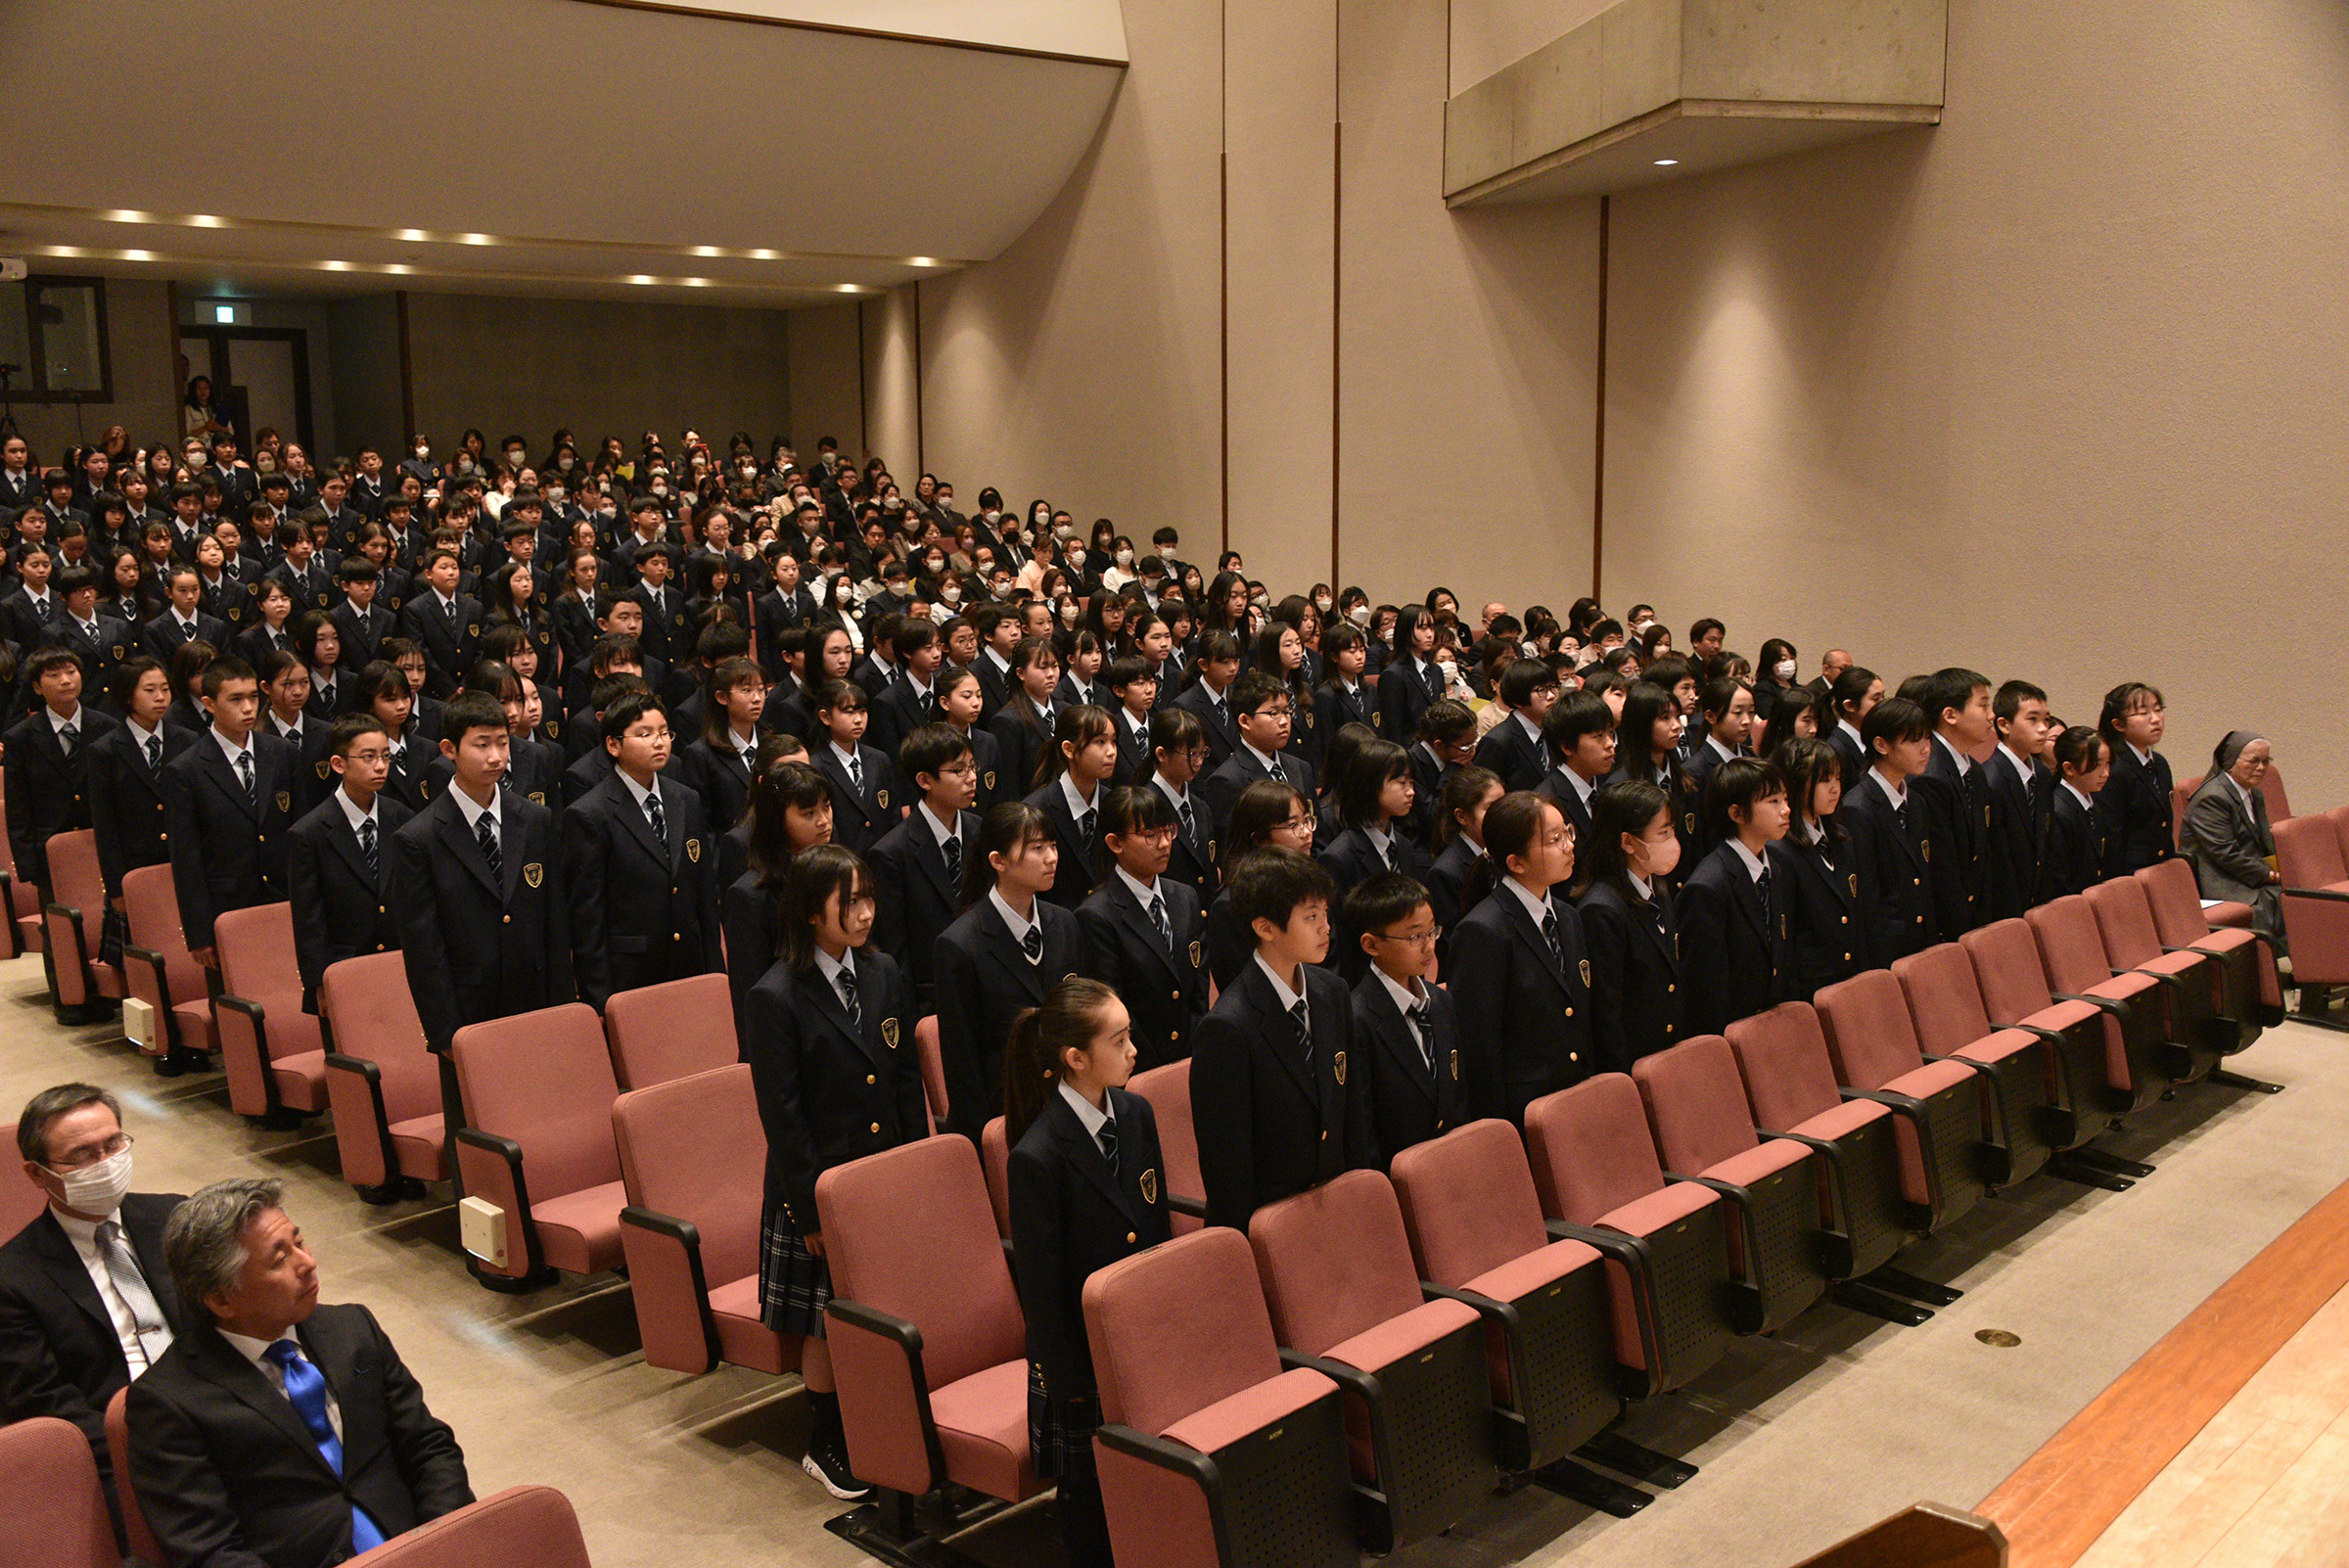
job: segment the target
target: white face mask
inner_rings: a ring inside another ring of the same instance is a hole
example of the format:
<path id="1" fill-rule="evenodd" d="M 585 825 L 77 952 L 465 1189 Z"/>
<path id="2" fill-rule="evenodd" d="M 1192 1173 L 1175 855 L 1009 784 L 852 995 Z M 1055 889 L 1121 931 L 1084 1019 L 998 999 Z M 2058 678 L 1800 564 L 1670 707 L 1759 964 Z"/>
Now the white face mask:
<path id="1" fill-rule="evenodd" d="M 1359 605 L 1348 612 L 1348 619 L 1359 627 L 1367 628 L 1372 623 L 1372 609 L 1366 605 Z"/>
<path id="2" fill-rule="evenodd" d="M 126 1146 L 120 1152 L 89 1166 L 67 1173 L 54 1173 L 62 1176 L 65 1207 L 82 1215 L 109 1216 L 116 1210 L 132 1183 L 132 1150 Z"/>
<path id="3" fill-rule="evenodd" d="M 429 459 L 431 449 L 429 445 L 420 443 L 414 449 L 416 457 L 420 460 Z"/>
<path id="4" fill-rule="evenodd" d="M 959 586 L 949 582 L 941 587 L 941 596 L 944 603 L 951 605 L 958 603 L 962 596 L 962 591 Z"/>
<path id="5" fill-rule="evenodd" d="M 1065 541 L 1074 535 L 1074 527 L 1070 524 L 1062 524 L 1055 527 L 1052 531 L 1055 538 Z"/>
<path id="6" fill-rule="evenodd" d="M 1780 682 L 1791 681 L 1797 672 L 1797 663 L 1793 660 L 1781 660 L 1773 668 L 1773 673 Z"/>
<path id="7" fill-rule="evenodd" d="M 1130 550 L 1121 550 L 1116 553 L 1115 560 L 1122 569 L 1131 569 L 1134 563 L 1134 553 Z"/>
<path id="8" fill-rule="evenodd" d="M 568 473 L 575 465 L 575 458 L 569 455 L 564 455 L 558 459 L 558 467 Z"/>
<path id="9" fill-rule="evenodd" d="M 1333 606 L 1333 601 L 1326 596 L 1320 596 L 1313 601 L 1317 610 L 1325 615 L 1329 613 Z"/>

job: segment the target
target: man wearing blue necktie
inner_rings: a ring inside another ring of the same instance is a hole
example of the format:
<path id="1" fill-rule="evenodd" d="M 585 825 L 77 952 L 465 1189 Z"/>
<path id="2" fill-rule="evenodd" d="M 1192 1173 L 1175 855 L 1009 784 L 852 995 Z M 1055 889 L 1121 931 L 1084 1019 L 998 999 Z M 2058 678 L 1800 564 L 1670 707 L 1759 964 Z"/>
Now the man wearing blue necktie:
<path id="1" fill-rule="evenodd" d="M 205 1187 L 175 1210 L 162 1235 L 164 1258 L 189 1318 L 185 1330 L 130 1389 L 127 1409 L 131 1478 L 140 1508 L 169 1560 L 217 1568 L 309 1568 L 338 1563 L 474 1500 L 454 1434 L 426 1408 L 422 1392 L 367 1308 L 320 1304 L 317 1264 L 282 1204 L 282 1181 L 238 1177 Z"/>

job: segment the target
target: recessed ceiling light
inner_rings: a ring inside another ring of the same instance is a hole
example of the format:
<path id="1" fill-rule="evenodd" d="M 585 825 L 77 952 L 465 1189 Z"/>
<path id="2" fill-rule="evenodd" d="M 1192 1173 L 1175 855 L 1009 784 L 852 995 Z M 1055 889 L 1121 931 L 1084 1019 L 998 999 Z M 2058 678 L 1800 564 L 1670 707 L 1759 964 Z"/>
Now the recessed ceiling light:
<path id="1" fill-rule="evenodd" d="M 194 214 L 187 220 L 192 226 L 215 228 L 226 226 L 225 220 L 217 216 L 208 214 Z"/>
<path id="2" fill-rule="evenodd" d="M 1678 159 L 1665 158 L 1654 160 L 1655 166 L 1664 167 L 1677 166 L 1679 162 Z"/>
<path id="3" fill-rule="evenodd" d="M 652 275 L 638 274 L 627 277 L 625 281 L 633 285 L 651 285 L 657 281 Z"/>
<path id="4" fill-rule="evenodd" d="M 723 253 L 716 247 L 706 245 L 693 247 L 690 254 L 700 257 L 712 258 L 720 256 Z"/>
<path id="5" fill-rule="evenodd" d="M 778 253 L 771 249 L 765 248 L 754 249 L 750 254 L 753 258 L 763 261 L 769 261 L 777 259 Z"/>
<path id="6" fill-rule="evenodd" d="M 470 233 L 459 236 L 461 243 L 476 246 L 489 246 L 497 243 L 494 236 L 479 233 Z"/>
<path id="7" fill-rule="evenodd" d="M 854 294 L 861 292 L 859 286 L 852 284 L 843 284 L 835 286 L 836 292 Z"/>
<path id="8" fill-rule="evenodd" d="M 419 243 L 428 241 L 430 237 L 429 232 L 416 228 L 405 228 L 396 231 L 394 237 L 404 242 Z"/>
<path id="9" fill-rule="evenodd" d="M 935 267 L 942 264 L 935 258 L 927 256 L 910 256 L 906 258 L 907 264 L 918 267 Z"/>

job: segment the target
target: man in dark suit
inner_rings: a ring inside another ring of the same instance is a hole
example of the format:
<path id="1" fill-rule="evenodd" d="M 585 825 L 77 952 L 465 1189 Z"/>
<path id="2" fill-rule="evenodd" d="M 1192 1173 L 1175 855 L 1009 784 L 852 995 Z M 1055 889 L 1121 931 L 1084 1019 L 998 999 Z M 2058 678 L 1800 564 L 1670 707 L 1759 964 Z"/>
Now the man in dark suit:
<path id="1" fill-rule="evenodd" d="M 672 746 L 666 715 L 655 697 L 634 693 L 612 705 L 602 717 L 603 746 L 615 764 L 609 776 L 564 812 L 562 837 L 567 882 L 573 904 L 573 943 L 579 996 L 600 1009 L 614 992 L 722 970 L 714 844 L 701 800 L 691 788 L 666 775 Z"/>
<path id="2" fill-rule="evenodd" d="M 1209 1222 L 1245 1230 L 1254 1211 L 1355 1169 L 1374 1168 L 1376 1161 L 1368 1078 L 1359 1059 L 1348 989 L 1335 971 L 1321 965 L 1328 950 L 1333 884 L 1326 871 L 1296 852 L 1267 851 L 1243 859 L 1231 882 L 1232 910 L 1254 936 L 1256 954 L 1202 1021 L 1196 1034 L 1189 1084 Z"/>
<path id="3" fill-rule="evenodd" d="M 228 621 L 203 611 L 201 576 L 192 566 L 173 565 L 165 579 L 170 606 L 145 623 L 138 633 L 140 651 L 167 666 L 175 651 L 187 641 L 204 640 L 217 650 L 226 648 L 233 632 Z"/>
<path id="4" fill-rule="evenodd" d="M 207 967 L 216 967 L 213 929 L 218 914 L 287 899 L 287 833 L 293 819 L 296 757 L 293 747 L 280 738 L 256 732 L 261 687 L 252 669 L 234 658 L 221 658 L 207 669 L 204 678 L 205 705 L 211 722 L 207 732 L 164 767 L 162 783 L 175 887 L 184 939 L 195 956 Z"/>
<path id="5" fill-rule="evenodd" d="M 163 1223 L 181 1200 L 177 1195 L 130 1193 L 133 1160 L 115 1097 L 92 1084 L 69 1084 L 36 1094 L 18 1122 L 17 1140 L 25 1175 L 49 1199 L 43 1213 L 0 1249 L 0 1422 L 50 1416 L 72 1421 L 89 1440 L 118 1541 L 123 1536 L 103 1414 L 112 1396 L 160 1359 L 185 1323 L 163 1258 Z"/>
<path id="6" fill-rule="evenodd" d="M 89 748 L 117 724 L 113 718 L 80 703 L 84 674 L 76 657 L 53 646 L 34 651 L 24 664 L 21 679 L 37 700 L 36 710 L 8 729 L 5 736 L 5 770 L 8 830 L 18 878 L 29 880 L 46 895 L 49 883 L 45 845 L 51 836 L 91 826 Z"/>
<path id="7" fill-rule="evenodd" d="M 283 1182 L 248 1177 L 213 1183 L 182 1202 L 164 1231 L 164 1251 L 190 1320 L 185 1331 L 131 1389 L 126 1413 L 131 1478 L 142 1513 L 170 1561 L 218 1568 L 261 1568 L 340 1562 L 475 1500 L 451 1429 L 431 1414 L 419 1385 L 366 1307 L 320 1304 L 317 1265 L 282 1205 Z"/>
<path id="8" fill-rule="evenodd" d="M 348 715 L 336 722 L 331 732 L 328 761 L 335 787 L 325 800 L 290 830 L 289 880 L 298 958 L 306 998 L 313 1003 L 327 966 L 349 957 L 391 950 L 399 945 L 398 925 L 392 912 L 390 837 L 410 819 L 408 808 L 382 792 L 391 770 L 391 741 L 382 723 L 370 715 Z"/>
<path id="9" fill-rule="evenodd" d="M 445 1055 L 458 1027 L 573 1000 L 576 991 L 571 956 L 569 908 L 551 810 L 499 787 L 510 758 L 510 739 L 500 702 L 485 693 L 467 693 L 445 706 L 438 745 L 455 766 L 451 786 L 391 837 L 393 900 L 409 979 L 431 1049 Z"/>
<path id="10" fill-rule="evenodd" d="M 1435 970 L 1438 928 L 1427 887 L 1403 872 L 1377 872 L 1357 886 L 1345 901 L 1345 928 L 1356 934 L 1368 969 L 1351 994 L 1356 1037 L 1369 1082 L 1378 1158 L 1383 1170 L 1401 1150 L 1435 1137 L 1467 1120 L 1467 1090 L 1461 1075 L 1455 1004 L 1447 990 L 1426 978 Z"/>
<path id="11" fill-rule="evenodd" d="M 1316 797 L 1313 764 L 1288 747 L 1293 721 L 1289 688 L 1265 671 L 1251 671 L 1233 684 L 1231 708 L 1239 743 L 1201 784 L 1201 791 L 1210 811 L 1217 840 L 1226 837 L 1234 804 L 1249 784 L 1269 777 L 1296 787 L 1310 805 Z"/>

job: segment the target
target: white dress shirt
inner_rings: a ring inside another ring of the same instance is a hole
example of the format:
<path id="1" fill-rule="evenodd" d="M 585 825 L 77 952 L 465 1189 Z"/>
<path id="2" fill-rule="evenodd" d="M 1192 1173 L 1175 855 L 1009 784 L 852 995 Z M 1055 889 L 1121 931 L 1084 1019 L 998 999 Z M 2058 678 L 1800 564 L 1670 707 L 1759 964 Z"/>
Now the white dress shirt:
<path id="1" fill-rule="evenodd" d="M 52 1204 L 49 1212 L 68 1236 L 107 1310 L 131 1377 L 135 1380 L 151 1363 L 137 1334 L 134 1314 L 117 1288 L 98 1245 L 96 1233 L 102 1222 L 92 1222 L 62 1211 Z M 172 1336 L 166 1326 L 161 1331 L 161 1342 L 166 1348 Z M 119 1209 L 106 1218 L 119 1226 Z M 134 1253 L 124 1232 L 123 1245 Z"/>

